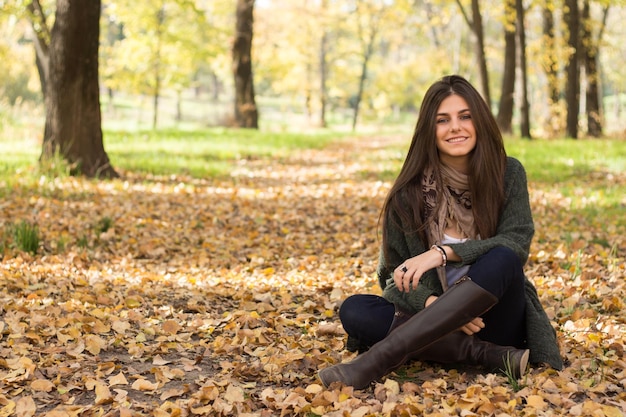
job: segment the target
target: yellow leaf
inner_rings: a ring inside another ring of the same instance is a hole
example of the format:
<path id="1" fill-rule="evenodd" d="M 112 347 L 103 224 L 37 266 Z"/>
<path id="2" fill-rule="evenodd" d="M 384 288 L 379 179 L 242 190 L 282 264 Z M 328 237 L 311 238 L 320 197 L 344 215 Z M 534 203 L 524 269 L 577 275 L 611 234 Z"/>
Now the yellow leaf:
<path id="1" fill-rule="evenodd" d="M 116 375 L 109 378 L 109 382 L 110 386 L 119 385 L 127 385 L 128 381 L 127 380 L 122 372 L 120 372 L 120 373 Z"/>
<path id="2" fill-rule="evenodd" d="M 537 395 L 529 395 L 527 399 L 527 404 L 533 408 L 542 410 L 546 408 L 547 404 L 541 396 Z"/>
<path id="3" fill-rule="evenodd" d="M 16 407 L 16 403 L 13 401 L 8 401 L 7 405 L 3 406 L 5 407 L 0 408 L 0 417 L 6 417 L 13 416 Z"/>
<path id="4" fill-rule="evenodd" d="M 400 387 L 398 382 L 392 379 L 387 379 L 384 384 L 384 387 L 393 394 L 395 395 L 399 394 L 400 390 Z"/>
<path id="5" fill-rule="evenodd" d="M 601 335 L 597 333 L 589 333 L 588 336 L 589 340 L 596 343 L 600 343 L 601 342 L 603 338 L 602 335 Z"/>
<path id="6" fill-rule="evenodd" d="M 342 392 L 339 396 L 338 401 L 341 402 L 348 400 L 352 396 Z"/>
<path id="7" fill-rule="evenodd" d="M 131 308 L 137 308 L 141 306 L 141 302 L 138 298 L 130 297 L 125 300 L 126 307 Z"/>
<path id="8" fill-rule="evenodd" d="M 136 390 L 143 391 L 153 391 L 157 389 L 158 388 L 158 384 L 157 383 L 153 383 L 145 379 L 138 379 L 133 383 L 131 387 Z"/>
<path id="9" fill-rule="evenodd" d="M 321 385 L 317 384 L 310 384 L 312 385 L 308 385 L 305 390 L 308 393 L 313 394 L 317 394 L 322 391 L 323 391 L 323 387 Z"/>
<path id="10" fill-rule="evenodd" d="M 603 405 L 602 408 L 605 417 L 623 417 L 623 412 L 618 408 L 613 406 Z"/>
<path id="11" fill-rule="evenodd" d="M 113 401 L 113 398 L 111 393 L 108 387 L 102 383 L 98 383 L 95 388 L 95 392 L 96 396 L 95 403 L 99 405 L 105 404 L 109 403 Z"/>
<path id="12" fill-rule="evenodd" d="M 106 348 L 106 341 L 100 337 L 95 335 L 87 335 L 85 338 L 85 347 L 87 351 L 94 355 L 98 355 L 102 349 Z"/>

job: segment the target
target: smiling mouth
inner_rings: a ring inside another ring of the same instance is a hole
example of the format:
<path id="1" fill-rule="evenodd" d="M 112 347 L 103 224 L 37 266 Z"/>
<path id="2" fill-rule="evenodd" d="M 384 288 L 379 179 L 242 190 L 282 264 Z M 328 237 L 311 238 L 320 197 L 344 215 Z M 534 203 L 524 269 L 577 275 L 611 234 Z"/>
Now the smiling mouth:
<path id="1" fill-rule="evenodd" d="M 468 137 L 455 137 L 453 138 L 447 139 L 446 142 L 451 143 L 457 143 L 462 142 L 468 139 L 466 138 Z"/>

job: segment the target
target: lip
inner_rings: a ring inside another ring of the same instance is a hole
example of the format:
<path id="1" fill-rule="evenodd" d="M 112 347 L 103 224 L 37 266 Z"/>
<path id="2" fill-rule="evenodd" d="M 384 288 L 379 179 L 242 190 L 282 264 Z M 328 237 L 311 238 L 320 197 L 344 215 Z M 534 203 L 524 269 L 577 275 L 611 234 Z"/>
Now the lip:
<path id="1" fill-rule="evenodd" d="M 469 139 L 465 136 L 457 136 L 455 137 L 454 137 L 446 139 L 446 142 L 454 144 L 457 143 L 461 143 Z"/>

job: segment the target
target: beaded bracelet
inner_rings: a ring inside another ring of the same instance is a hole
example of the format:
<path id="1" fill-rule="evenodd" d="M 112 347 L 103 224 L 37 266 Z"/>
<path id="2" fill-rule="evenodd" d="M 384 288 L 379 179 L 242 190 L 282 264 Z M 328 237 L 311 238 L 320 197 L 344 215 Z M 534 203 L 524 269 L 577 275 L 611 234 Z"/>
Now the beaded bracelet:
<path id="1" fill-rule="evenodd" d="M 441 266 L 445 267 L 447 264 L 447 255 L 443 247 L 436 245 L 432 245 L 431 248 L 436 250 L 441 254 L 442 258 L 442 264 Z"/>

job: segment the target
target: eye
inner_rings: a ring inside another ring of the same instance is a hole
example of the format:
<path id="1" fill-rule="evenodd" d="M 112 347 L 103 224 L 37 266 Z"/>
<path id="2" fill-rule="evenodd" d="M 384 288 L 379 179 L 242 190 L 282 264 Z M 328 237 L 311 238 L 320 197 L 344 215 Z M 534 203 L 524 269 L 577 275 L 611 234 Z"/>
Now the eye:
<path id="1" fill-rule="evenodd" d="M 464 114 L 460 116 L 460 119 L 463 120 L 470 120 L 471 118 L 471 114 L 467 113 L 469 114 Z"/>
<path id="2" fill-rule="evenodd" d="M 438 118 L 436 121 L 437 124 L 440 124 L 445 123 L 449 120 L 446 118 Z"/>

